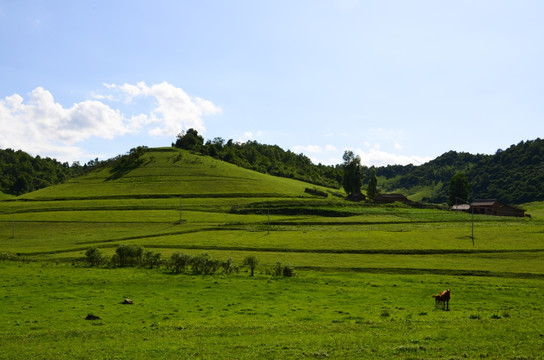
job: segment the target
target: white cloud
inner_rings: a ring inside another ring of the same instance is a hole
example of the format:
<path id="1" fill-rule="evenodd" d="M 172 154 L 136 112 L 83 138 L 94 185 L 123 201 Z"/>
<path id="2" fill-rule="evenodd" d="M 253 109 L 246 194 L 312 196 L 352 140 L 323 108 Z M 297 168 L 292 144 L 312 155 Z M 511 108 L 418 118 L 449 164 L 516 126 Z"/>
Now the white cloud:
<path id="1" fill-rule="evenodd" d="M 216 114 L 221 112 L 221 108 L 215 105 L 210 101 L 197 97 L 191 97 L 182 89 L 174 86 L 166 82 L 149 86 L 144 82 L 140 82 L 135 85 L 129 84 L 118 85 L 114 84 L 105 84 L 106 88 L 119 91 L 125 98 L 125 102 L 133 102 L 138 96 L 151 97 L 155 100 L 155 107 L 152 111 L 148 119 L 147 123 L 152 124 L 157 124 L 147 132 L 153 136 L 173 136 L 178 134 L 181 130 L 191 128 L 204 132 L 205 130 L 203 116 Z"/>
<path id="2" fill-rule="evenodd" d="M 326 151 L 331 152 L 337 151 L 337 148 L 335 146 L 328 144 L 330 145 L 326 145 L 325 148 Z"/>
<path id="3" fill-rule="evenodd" d="M 75 145 L 92 137 L 110 139 L 130 133 L 134 134 L 145 132 L 153 136 L 174 136 L 184 129 L 193 128 L 205 131 L 203 116 L 219 113 L 221 109 L 208 100 L 190 96 L 181 89 L 165 82 L 149 86 L 142 82 L 135 85 L 127 84 L 119 85 L 105 83 L 106 94 L 91 94 L 92 100 L 85 100 L 75 103 L 70 107 L 66 107 L 55 101 L 53 95 L 42 87 L 38 87 L 30 92 L 26 100 L 17 93 L 0 100 L 0 148 L 20 149 L 35 154 L 54 157 L 62 161 L 79 159 L 86 154 L 83 149 Z M 125 102 L 137 103 L 140 96 L 153 98 L 155 108 L 130 116 L 126 115 L 119 109 L 106 104 L 102 101 L 120 101 L 117 95 L 121 95 Z"/>
<path id="4" fill-rule="evenodd" d="M 316 145 L 309 145 L 305 146 L 301 145 L 296 145 L 298 146 L 293 146 L 292 149 L 295 153 L 320 153 L 322 152 L 322 148 L 320 146 Z"/>
<path id="5" fill-rule="evenodd" d="M 354 152 L 361 157 L 361 164 L 368 166 L 383 166 L 391 164 L 406 165 L 411 164 L 420 165 L 433 159 L 429 157 L 424 157 L 412 155 L 403 155 L 394 153 L 390 153 L 380 150 L 379 146 L 375 146 L 375 147 L 367 151 L 360 149 L 355 150 Z"/>
<path id="6" fill-rule="evenodd" d="M 263 135 L 263 131 L 260 131 L 260 130 L 255 133 L 251 131 L 247 131 L 243 133 L 243 138 L 238 140 L 236 142 L 243 143 L 247 141 L 254 141 Z"/>

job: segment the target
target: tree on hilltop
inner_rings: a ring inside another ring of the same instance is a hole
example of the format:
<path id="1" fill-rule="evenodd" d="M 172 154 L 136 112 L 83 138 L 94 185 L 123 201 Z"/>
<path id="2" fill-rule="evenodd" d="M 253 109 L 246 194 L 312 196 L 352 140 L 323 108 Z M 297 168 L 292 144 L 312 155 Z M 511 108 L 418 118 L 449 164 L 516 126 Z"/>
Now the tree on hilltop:
<path id="1" fill-rule="evenodd" d="M 199 135 L 197 130 L 190 128 L 186 132 L 182 131 L 181 133 L 177 135 L 177 139 L 175 144 L 175 148 L 176 147 L 187 150 L 196 150 L 200 149 L 203 145 L 204 141 L 203 137 Z"/>

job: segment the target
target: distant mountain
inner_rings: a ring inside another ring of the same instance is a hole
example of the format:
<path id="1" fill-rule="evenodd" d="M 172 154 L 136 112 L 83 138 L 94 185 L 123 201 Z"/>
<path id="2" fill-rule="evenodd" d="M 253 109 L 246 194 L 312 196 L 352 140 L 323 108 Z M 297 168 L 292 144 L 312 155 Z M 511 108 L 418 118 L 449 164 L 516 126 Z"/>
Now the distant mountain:
<path id="1" fill-rule="evenodd" d="M 419 193 L 426 193 L 418 199 L 424 202 L 443 203 L 447 201 L 449 180 L 457 173 L 461 172 L 466 174 L 471 184 L 471 198 L 496 198 L 502 203 L 518 204 L 536 201 L 544 200 L 544 140 L 538 139 L 530 141 L 523 141 L 504 150 L 499 150 L 493 155 L 473 155 L 469 153 L 450 151 L 429 162 L 419 166 L 408 165 L 404 166 L 396 165 L 376 168 L 376 172 L 383 190 L 387 192 L 397 191 L 409 196 Z"/>

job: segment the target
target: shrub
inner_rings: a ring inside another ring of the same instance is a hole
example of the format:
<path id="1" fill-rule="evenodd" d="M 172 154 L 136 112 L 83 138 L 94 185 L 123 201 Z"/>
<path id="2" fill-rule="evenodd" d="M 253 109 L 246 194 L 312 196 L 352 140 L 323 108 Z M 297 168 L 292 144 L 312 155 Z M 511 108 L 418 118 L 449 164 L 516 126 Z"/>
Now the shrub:
<path id="1" fill-rule="evenodd" d="M 282 267 L 282 263 L 279 261 L 277 261 L 273 267 L 272 270 L 272 275 L 277 276 L 281 276 L 283 271 Z"/>
<path id="2" fill-rule="evenodd" d="M 228 258 L 227 260 L 222 263 L 222 267 L 225 274 L 231 274 L 234 269 L 234 267 L 232 264 L 232 258 Z"/>
<path id="3" fill-rule="evenodd" d="M 187 254 L 182 254 L 178 252 L 174 252 L 171 256 L 170 262 L 170 266 L 173 272 L 177 274 L 181 272 L 185 272 L 187 268 L 191 262 L 192 258 L 192 256 Z"/>
<path id="4" fill-rule="evenodd" d="M 279 261 L 277 261 L 271 270 L 271 275 L 276 276 L 291 277 L 295 275 L 294 269 L 290 264 L 286 264 L 284 265 Z"/>
<path id="5" fill-rule="evenodd" d="M 105 259 L 101 251 L 97 248 L 89 248 L 86 252 L 85 254 L 86 256 L 85 260 L 89 266 L 94 267 L 99 266 L 103 264 Z"/>
<path id="6" fill-rule="evenodd" d="M 254 276 L 254 271 L 256 267 L 256 266 L 259 262 L 259 260 L 254 256 L 251 255 L 244 258 L 243 263 L 244 266 L 249 266 L 250 270 L 250 276 Z"/>
<path id="7" fill-rule="evenodd" d="M 160 253 L 147 250 L 143 253 L 143 257 L 141 265 L 145 267 L 151 268 L 162 265 L 161 264 L 161 255 Z"/>
<path id="8" fill-rule="evenodd" d="M 293 277 L 295 274 L 294 268 L 289 264 L 285 264 L 282 270 L 282 275 L 285 277 Z"/>
<path id="9" fill-rule="evenodd" d="M 191 264 L 192 270 L 194 274 L 205 275 L 210 275 L 215 273 L 221 264 L 221 262 L 213 260 L 210 255 L 206 253 L 203 253 L 196 256 L 191 259 Z"/>
<path id="10" fill-rule="evenodd" d="M 120 245 L 116 250 L 116 254 L 114 254 L 112 258 L 112 262 L 114 266 L 123 267 L 136 266 L 141 263 L 144 249 L 140 246 L 136 245 Z"/>

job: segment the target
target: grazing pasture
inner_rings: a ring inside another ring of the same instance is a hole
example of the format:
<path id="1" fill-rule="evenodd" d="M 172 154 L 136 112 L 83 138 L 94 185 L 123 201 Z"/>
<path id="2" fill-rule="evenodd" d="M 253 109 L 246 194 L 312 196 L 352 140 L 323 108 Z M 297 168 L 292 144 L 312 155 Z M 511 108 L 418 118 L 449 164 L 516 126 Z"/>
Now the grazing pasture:
<path id="1" fill-rule="evenodd" d="M 24 264 L 0 262 L 3 320 L 0 326 L 0 358 L 142 358 L 271 358 L 480 358 L 541 359 L 543 340 L 544 305 L 540 296 L 533 296 L 543 291 L 542 279 L 516 279 L 500 277 L 450 276 L 425 274 L 413 275 L 324 271 L 302 271 L 296 278 L 274 278 L 259 273 L 252 279 L 247 274 L 206 276 L 172 275 L 161 270 L 76 268 L 64 263 L 41 262 Z M 449 312 L 435 307 L 432 293 L 447 286 L 453 290 Z M 95 321 L 84 320 L 89 313 L 101 318 Z M 122 304 L 125 298 L 133 299 L 133 305 Z"/>
<path id="2" fill-rule="evenodd" d="M 527 204 L 532 218 L 503 218 L 469 214 L 455 213 L 436 208 L 410 208 L 402 204 L 378 205 L 348 202 L 338 197 L 339 190 L 315 187 L 328 194 L 327 198 L 304 193 L 309 184 L 252 172 L 216 160 L 173 149 L 153 149 L 145 153 L 140 166 L 115 173 L 106 168 L 62 184 L 17 197 L 0 197 L 0 358 L 72 358 L 199 358 L 214 359 L 293 358 L 478 358 L 539 359 L 544 351 L 544 291 L 544 206 L 540 203 Z M 82 261 L 88 248 L 97 248 L 109 259 L 119 246 L 134 244 L 159 253 L 165 262 L 175 252 L 193 255 L 207 253 L 213 258 L 240 266 L 249 255 L 259 259 L 254 278 L 249 276 L 247 267 L 228 275 L 219 271 L 213 275 L 174 274 L 164 266 L 152 269 L 137 268 L 89 267 Z M 296 277 L 283 278 L 270 275 L 270 269 L 278 262 L 294 266 Z M 451 288 L 448 312 L 436 306 L 432 295 Z M 133 300 L 132 305 L 122 304 L 126 298 Z M 84 320 L 90 314 L 101 319 Z"/>

